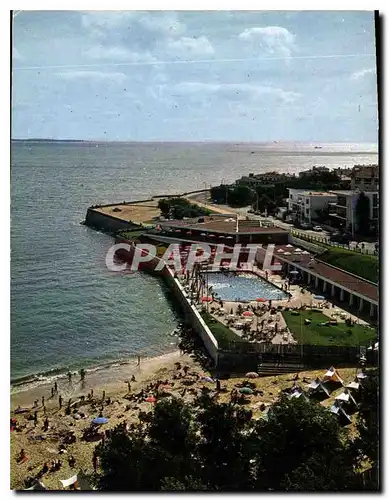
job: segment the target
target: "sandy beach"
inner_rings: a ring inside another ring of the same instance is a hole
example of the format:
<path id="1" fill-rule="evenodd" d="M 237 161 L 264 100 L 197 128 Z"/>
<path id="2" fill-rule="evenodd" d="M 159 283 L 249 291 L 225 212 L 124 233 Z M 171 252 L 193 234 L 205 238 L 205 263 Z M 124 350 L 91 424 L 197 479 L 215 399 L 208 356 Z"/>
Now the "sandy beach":
<path id="1" fill-rule="evenodd" d="M 156 390 L 157 381 L 163 381 L 162 389 L 165 393 L 191 400 L 198 394 L 203 386 L 216 390 L 215 383 L 203 379 L 211 374 L 203 369 L 191 356 L 176 351 L 159 357 L 141 361 L 139 368 L 135 363 L 111 368 L 105 372 L 86 373 L 85 384 L 81 384 L 79 375 L 74 376 L 70 384 L 66 378 L 58 380 L 58 394 L 51 398 L 51 384 L 11 395 L 11 418 L 16 418 L 18 430 L 11 432 L 11 489 L 25 489 L 24 480 L 28 477 L 36 476 L 46 462 L 50 466 L 51 461 L 61 459 L 62 465 L 58 471 L 45 473 L 40 479 L 46 487 L 52 490 L 63 490 L 60 480 L 68 479 L 82 470 L 88 474 L 93 474 L 92 458 L 94 449 L 99 440 L 90 442 L 83 440 L 83 432 L 101 412 L 108 419 L 108 423 L 102 427 L 102 431 L 113 428 L 119 423 L 136 423 L 140 411 L 151 411 L 155 403 L 146 401 L 147 396 L 158 396 L 160 389 Z M 255 419 L 260 416 L 264 406 L 268 406 L 278 398 L 280 391 L 293 385 L 293 373 L 280 376 L 274 376 L 259 378 L 252 380 L 261 394 L 250 396 L 246 406 L 253 410 Z M 223 380 L 222 385 L 226 390 L 218 394 L 218 401 L 229 402 L 232 389 L 245 378 L 232 377 L 228 380 Z M 318 376 L 323 376 L 326 370 L 318 370 L 310 372 L 300 372 L 298 382 L 303 389 L 307 384 L 302 381 L 303 377 L 312 380 Z M 355 378 L 356 368 L 339 369 L 340 376 L 348 383 Z M 66 452 L 59 454 L 59 445 L 64 442 L 64 435 L 72 431 L 76 439 L 74 443 L 65 445 Z M 128 383 L 133 374 L 137 382 L 131 382 L 131 394 L 138 394 L 142 388 L 145 392 L 138 400 L 129 400 Z M 342 386 L 321 404 L 328 406 L 343 389 Z M 28 459 L 22 465 L 16 461 L 22 448 Z M 29 410 L 20 414 L 13 413 L 18 405 Z M 71 412 L 67 416 L 65 410 L 71 397 Z M 49 422 L 49 429 L 45 431 L 43 426 L 46 416 Z M 72 456 L 75 460 L 74 466 L 70 467 L 67 459 Z M 60 410 L 58 399 L 59 393 L 63 398 L 63 405 Z M 32 418 L 36 410 L 38 421 L 36 427 Z M 33 409 L 33 402 L 38 398 L 38 407 Z M 45 412 L 42 404 L 42 396 L 45 396 Z M 93 398 L 86 398 L 93 388 Z M 188 367 L 186 377 L 183 368 L 184 366 Z M 177 368 L 176 362 L 181 363 L 181 369 Z M 85 396 L 85 400 L 81 401 L 81 396 Z"/>

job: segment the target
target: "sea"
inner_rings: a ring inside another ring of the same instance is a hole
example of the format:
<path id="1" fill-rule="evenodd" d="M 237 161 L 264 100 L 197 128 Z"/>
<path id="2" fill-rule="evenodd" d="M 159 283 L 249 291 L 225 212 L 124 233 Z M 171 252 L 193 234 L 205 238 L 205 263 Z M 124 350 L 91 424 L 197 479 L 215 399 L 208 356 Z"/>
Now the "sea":
<path id="1" fill-rule="evenodd" d="M 112 273 L 105 268 L 105 255 L 114 240 L 81 224 L 90 205 L 137 200 L 160 194 L 175 194 L 231 182 L 243 175 L 274 170 L 295 173 L 317 166 L 344 167 L 378 162 L 377 146 L 373 144 L 352 144 L 336 143 L 326 144 L 286 143 L 142 143 L 13 141 L 11 145 L 11 388 L 13 392 L 44 383 L 67 372 L 81 369 L 96 370 L 132 361 L 138 356 L 153 357 L 171 352 L 177 348 L 178 339 L 175 333 L 180 320 L 169 299 L 163 284 L 156 278 L 141 273 L 125 274 Z"/>

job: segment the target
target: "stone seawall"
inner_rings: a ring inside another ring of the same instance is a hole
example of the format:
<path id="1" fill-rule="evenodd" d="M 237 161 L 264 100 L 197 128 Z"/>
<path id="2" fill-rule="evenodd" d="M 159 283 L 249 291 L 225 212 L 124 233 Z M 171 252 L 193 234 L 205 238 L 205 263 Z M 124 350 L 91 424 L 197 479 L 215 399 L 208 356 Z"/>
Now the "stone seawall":
<path id="1" fill-rule="evenodd" d="M 150 261 L 140 263 L 140 270 L 151 273 L 161 278 L 165 281 L 182 311 L 186 323 L 190 325 L 196 333 L 200 336 L 209 355 L 213 361 L 216 368 L 218 365 L 218 345 L 217 341 L 194 305 L 192 304 L 188 295 L 177 278 L 174 277 L 174 272 L 169 268 L 165 266 L 159 271 L 155 270 L 161 258 L 156 257 Z M 127 243 L 132 249 L 128 251 L 122 249 L 117 251 L 118 256 L 125 261 L 131 261 L 133 255 L 136 250 L 133 244 L 127 240 L 120 238 L 116 238 L 116 243 Z"/>
<path id="2" fill-rule="evenodd" d="M 104 214 L 92 208 L 88 208 L 85 221 L 85 225 L 105 232 L 112 233 L 121 230 L 135 229 L 139 226 L 131 222 L 128 222 L 107 214 Z"/>

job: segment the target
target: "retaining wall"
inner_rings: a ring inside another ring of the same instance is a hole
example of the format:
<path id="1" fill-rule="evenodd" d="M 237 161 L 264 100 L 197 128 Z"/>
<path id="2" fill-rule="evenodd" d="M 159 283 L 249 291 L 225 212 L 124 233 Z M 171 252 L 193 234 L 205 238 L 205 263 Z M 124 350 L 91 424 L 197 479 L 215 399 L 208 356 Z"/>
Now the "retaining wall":
<path id="1" fill-rule="evenodd" d="M 140 227 L 139 225 L 119 219 L 113 216 L 106 214 L 100 212 L 90 208 L 88 208 L 85 221 L 85 225 L 107 232 L 111 233 L 121 230 L 135 229 Z"/>
<path id="2" fill-rule="evenodd" d="M 206 348 L 208 353 L 214 362 L 215 366 L 218 366 L 218 356 L 219 354 L 217 341 L 212 333 L 206 324 L 195 306 L 190 303 L 190 299 L 188 295 L 177 278 L 175 278 L 172 270 L 168 267 L 164 267 L 161 274 L 180 305 L 184 314 L 186 320 L 201 338 Z"/>

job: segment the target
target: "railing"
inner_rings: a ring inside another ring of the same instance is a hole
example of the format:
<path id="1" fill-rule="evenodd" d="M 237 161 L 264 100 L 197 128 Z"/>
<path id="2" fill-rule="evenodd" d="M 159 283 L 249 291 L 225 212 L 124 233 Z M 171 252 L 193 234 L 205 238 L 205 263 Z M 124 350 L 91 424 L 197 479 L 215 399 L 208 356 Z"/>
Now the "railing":
<path id="1" fill-rule="evenodd" d="M 348 244 L 345 244 L 332 241 L 327 237 L 324 237 L 309 235 L 305 233 L 292 229 L 291 234 L 301 239 L 314 243 L 321 243 L 332 247 L 345 249 L 351 251 L 362 254 L 378 256 L 379 252 L 375 250 L 371 250 L 367 248 L 359 248 L 361 247 L 350 248 Z"/>

